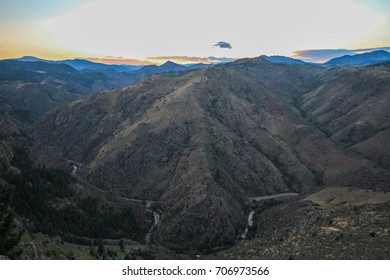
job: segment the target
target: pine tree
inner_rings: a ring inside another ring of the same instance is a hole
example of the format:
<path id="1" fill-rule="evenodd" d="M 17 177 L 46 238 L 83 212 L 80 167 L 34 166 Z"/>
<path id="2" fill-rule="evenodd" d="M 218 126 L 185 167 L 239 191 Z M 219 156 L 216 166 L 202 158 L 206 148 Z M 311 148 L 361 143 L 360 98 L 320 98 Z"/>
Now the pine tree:
<path id="1" fill-rule="evenodd" d="M 119 244 L 118 244 L 122 253 L 123 252 L 125 251 L 125 243 L 123 239 L 122 238 L 119 242 Z"/>
<path id="2" fill-rule="evenodd" d="M 105 253 L 104 245 L 102 240 L 99 240 L 99 243 L 97 251 L 98 256 L 99 256 L 102 260 Z"/>
<path id="3" fill-rule="evenodd" d="M 6 182 L 0 179 L 0 255 L 5 255 L 13 249 L 18 243 L 23 233 L 22 228 L 17 224 L 14 213 L 11 208 L 11 204 L 13 193 L 13 187 Z"/>

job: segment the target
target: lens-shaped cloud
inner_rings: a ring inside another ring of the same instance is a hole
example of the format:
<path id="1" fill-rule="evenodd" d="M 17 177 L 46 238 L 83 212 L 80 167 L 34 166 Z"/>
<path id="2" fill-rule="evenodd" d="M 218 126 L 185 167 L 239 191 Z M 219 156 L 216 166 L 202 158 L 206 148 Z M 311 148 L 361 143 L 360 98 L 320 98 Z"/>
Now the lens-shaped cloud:
<path id="1" fill-rule="evenodd" d="M 213 45 L 213 47 L 217 47 L 222 48 L 232 49 L 232 47 L 230 43 L 222 41 L 220 41 Z"/>

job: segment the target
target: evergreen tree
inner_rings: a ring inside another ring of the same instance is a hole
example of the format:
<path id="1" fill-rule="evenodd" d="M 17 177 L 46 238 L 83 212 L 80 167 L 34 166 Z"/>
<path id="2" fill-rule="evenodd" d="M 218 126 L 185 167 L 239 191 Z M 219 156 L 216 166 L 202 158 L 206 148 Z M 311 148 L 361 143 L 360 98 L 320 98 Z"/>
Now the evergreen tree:
<path id="1" fill-rule="evenodd" d="M 125 243 L 123 239 L 122 238 L 119 242 L 119 244 L 118 244 L 122 253 L 123 252 L 125 251 Z"/>
<path id="2" fill-rule="evenodd" d="M 22 228 L 17 224 L 14 213 L 10 207 L 13 195 L 13 187 L 6 182 L 0 179 L 0 255 L 5 255 L 13 249 L 19 242 L 23 232 Z"/>
<path id="3" fill-rule="evenodd" d="M 102 259 L 105 253 L 104 245 L 102 240 L 99 240 L 99 243 L 97 251 L 98 256 Z"/>

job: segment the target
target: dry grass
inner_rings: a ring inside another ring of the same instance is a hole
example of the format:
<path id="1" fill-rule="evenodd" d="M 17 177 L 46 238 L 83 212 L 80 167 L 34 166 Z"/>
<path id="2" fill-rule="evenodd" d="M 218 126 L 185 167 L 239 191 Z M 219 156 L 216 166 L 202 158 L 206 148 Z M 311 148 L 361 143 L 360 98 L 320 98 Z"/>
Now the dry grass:
<path id="1" fill-rule="evenodd" d="M 390 192 L 375 192 L 371 190 L 366 190 L 354 188 L 326 188 L 322 190 L 307 197 L 306 199 L 316 204 L 323 206 L 339 206 L 344 207 L 357 205 L 372 204 L 376 204 L 385 203 L 390 201 Z"/>

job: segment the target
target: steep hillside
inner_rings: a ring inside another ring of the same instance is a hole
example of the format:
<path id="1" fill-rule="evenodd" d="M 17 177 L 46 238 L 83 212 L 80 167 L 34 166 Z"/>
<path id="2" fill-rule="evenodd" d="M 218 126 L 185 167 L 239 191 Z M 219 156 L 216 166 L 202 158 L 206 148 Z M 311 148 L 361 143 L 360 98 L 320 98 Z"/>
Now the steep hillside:
<path id="1" fill-rule="evenodd" d="M 135 240 L 144 243 L 146 234 L 152 225 L 152 213 L 139 201 L 129 200 L 108 192 L 103 191 L 83 181 L 77 179 L 68 172 L 55 168 L 38 167 L 32 163 L 27 153 L 30 149 L 33 141 L 25 132 L 31 125 L 26 112 L 16 109 L 5 100 L 0 98 L 0 255 L 5 255 L 11 258 L 25 258 L 21 256 L 27 251 L 31 242 L 27 242 L 21 237 L 24 233 L 33 234 L 38 232 L 55 236 L 57 240 L 65 240 L 77 244 L 90 245 L 95 240 L 104 238 L 115 239 L 123 238 Z M 43 246 L 42 251 L 47 248 Z"/>
<path id="2" fill-rule="evenodd" d="M 12 172 L 12 168 L 11 161 L 13 157 L 13 146 L 22 147 L 26 146 L 31 141 L 24 131 L 31 125 L 31 121 L 27 112 L 20 110 L 16 109 L 5 100 L 2 98 L 0 98 L 0 179 L 5 174 Z"/>
<path id="3" fill-rule="evenodd" d="M 57 61 L 43 60 L 32 57 L 27 57 L 19 59 L 0 60 L 0 97 L 4 98 L 14 106 L 19 109 L 28 112 L 33 120 L 36 120 L 47 112 L 70 102 L 77 100 L 104 90 L 120 88 L 132 84 L 141 79 L 160 73 L 186 71 L 207 67 L 207 65 L 198 65 L 184 66 L 169 61 L 160 66 L 152 65 L 141 67 L 132 66 L 110 65 L 95 63 L 85 60 L 71 60 Z"/>
<path id="4" fill-rule="evenodd" d="M 300 101 L 301 107 L 309 119 L 335 142 L 340 144 L 352 151 L 358 152 L 382 167 L 390 171 L 390 151 L 387 144 L 390 143 L 390 114 L 388 109 L 390 105 L 390 63 L 386 64 L 355 69 L 351 69 L 331 80 L 315 90 L 304 95 Z"/>
<path id="5" fill-rule="evenodd" d="M 164 216 L 155 235 L 155 242 L 176 249 L 202 249 L 229 244 L 236 239 L 246 220 L 244 206 L 247 197 L 285 192 L 303 192 L 310 191 L 324 184 L 383 189 L 388 189 L 390 180 L 389 172 L 375 166 L 368 160 L 334 142 L 303 117 L 296 103 L 302 95 L 315 89 L 323 83 L 324 69 L 308 65 L 291 65 L 275 64 L 260 58 L 239 60 L 226 65 L 190 72 L 159 75 L 120 90 L 108 91 L 79 102 L 75 102 L 50 113 L 34 126 L 33 133 L 36 140 L 32 155 L 37 162 L 52 166 L 66 166 L 66 161 L 73 160 L 83 166 L 77 173 L 99 187 L 127 197 L 159 201 Z"/>
<path id="6" fill-rule="evenodd" d="M 54 64 L 42 62 L 23 62 L 11 60 L 0 61 L 0 97 L 5 99 L 16 108 L 22 110 L 29 112 L 31 118 L 36 119 L 47 112 L 54 108 L 96 92 L 106 89 L 115 87 L 116 82 L 111 80 L 101 73 L 82 73 L 65 64 Z"/>

